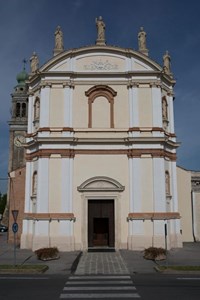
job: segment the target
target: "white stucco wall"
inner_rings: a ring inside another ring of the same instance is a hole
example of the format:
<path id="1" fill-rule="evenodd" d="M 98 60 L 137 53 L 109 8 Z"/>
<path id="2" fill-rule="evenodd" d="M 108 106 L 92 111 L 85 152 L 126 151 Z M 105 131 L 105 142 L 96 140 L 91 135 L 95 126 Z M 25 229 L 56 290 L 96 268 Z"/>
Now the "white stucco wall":
<path id="1" fill-rule="evenodd" d="M 181 217 L 181 224 L 182 238 L 184 242 L 190 242 L 194 240 L 193 238 L 192 231 L 192 221 L 191 200 L 191 172 L 183 169 L 179 167 L 177 167 L 177 183 L 178 191 L 179 209 Z"/>

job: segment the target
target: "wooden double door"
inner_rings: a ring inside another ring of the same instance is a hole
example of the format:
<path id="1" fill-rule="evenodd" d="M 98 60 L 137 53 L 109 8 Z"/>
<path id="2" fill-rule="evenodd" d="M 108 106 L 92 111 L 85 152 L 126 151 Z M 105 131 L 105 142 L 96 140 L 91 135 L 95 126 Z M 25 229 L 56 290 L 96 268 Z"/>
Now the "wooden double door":
<path id="1" fill-rule="evenodd" d="M 114 200 L 88 200 L 88 247 L 114 247 Z"/>

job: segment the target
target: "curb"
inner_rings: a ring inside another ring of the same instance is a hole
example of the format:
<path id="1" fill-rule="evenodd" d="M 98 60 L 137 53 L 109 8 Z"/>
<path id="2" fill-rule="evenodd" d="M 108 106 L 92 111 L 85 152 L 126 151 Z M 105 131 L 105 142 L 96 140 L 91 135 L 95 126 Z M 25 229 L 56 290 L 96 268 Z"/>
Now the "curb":
<path id="1" fill-rule="evenodd" d="M 193 270 L 189 271 L 191 270 L 174 270 L 169 268 L 164 270 L 159 269 L 159 267 L 154 267 L 154 268 L 158 273 L 165 274 L 173 274 L 188 275 L 186 274 L 191 275 L 199 275 L 200 273 L 200 272 L 198 269 L 197 271 Z"/>
<path id="2" fill-rule="evenodd" d="M 29 269 L 24 268 L 20 268 L 12 266 L 14 267 L 9 269 L 4 268 L 6 269 L 0 269 L 0 274 L 40 274 L 46 272 L 49 268 L 48 266 L 44 265 L 43 267 L 39 268 L 32 268 L 31 265 Z"/>

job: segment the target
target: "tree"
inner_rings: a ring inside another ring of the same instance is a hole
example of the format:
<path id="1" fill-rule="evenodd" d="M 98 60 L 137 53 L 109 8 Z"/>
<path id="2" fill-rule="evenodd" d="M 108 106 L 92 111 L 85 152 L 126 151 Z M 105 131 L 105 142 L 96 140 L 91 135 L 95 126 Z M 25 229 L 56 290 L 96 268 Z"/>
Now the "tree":
<path id="1" fill-rule="evenodd" d="M 0 192 L 0 214 L 4 215 L 3 214 L 6 206 L 7 200 L 7 194 L 3 194 L 3 196 Z"/>

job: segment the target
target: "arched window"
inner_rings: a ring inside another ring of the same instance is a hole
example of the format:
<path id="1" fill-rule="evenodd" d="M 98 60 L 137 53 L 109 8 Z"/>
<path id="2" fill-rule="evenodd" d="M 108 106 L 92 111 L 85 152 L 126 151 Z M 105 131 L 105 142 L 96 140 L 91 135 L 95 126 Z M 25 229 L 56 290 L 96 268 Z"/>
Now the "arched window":
<path id="1" fill-rule="evenodd" d="M 34 171 L 32 179 L 32 196 L 35 196 L 36 198 L 37 192 L 37 171 Z"/>
<path id="2" fill-rule="evenodd" d="M 26 103 L 22 103 L 22 117 L 26 117 Z"/>
<path id="3" fill-rule="evenodd" d="M 16 117 L 20 117 L 21 113 L 21 105 L 18 101 L 16 104 Z"/>
<path id="4" fill-rule="evenodd" d="M 170 194 L 170 176 L 168 171 L 166 171 L 165 174 L 165 187 L 166 195 L 169 196 Z"/>
<path id="5" fill-rule="evenodd" d="M 88 98 L 88 127 L 90 128 L 94 127 L 107 128 L 114 128 L 114 97 L 118 94 L 113 89 L 107 86 L 103 85 L 99 85 L 91 88 L 85 93 Z"/>

